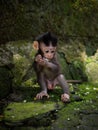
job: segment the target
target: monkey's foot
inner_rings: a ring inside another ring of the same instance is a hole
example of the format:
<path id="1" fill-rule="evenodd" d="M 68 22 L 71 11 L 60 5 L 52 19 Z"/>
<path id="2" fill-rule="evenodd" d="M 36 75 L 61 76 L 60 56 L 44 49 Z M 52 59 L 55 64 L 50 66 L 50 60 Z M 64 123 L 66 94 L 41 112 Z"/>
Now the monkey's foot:
<path id="1" fill-rule="evenodd" d="M 70 101 L 70 96 L 67 94 L 65 93 L 61 95 L 61 100 L 65 103 L 71 102 Z"/>

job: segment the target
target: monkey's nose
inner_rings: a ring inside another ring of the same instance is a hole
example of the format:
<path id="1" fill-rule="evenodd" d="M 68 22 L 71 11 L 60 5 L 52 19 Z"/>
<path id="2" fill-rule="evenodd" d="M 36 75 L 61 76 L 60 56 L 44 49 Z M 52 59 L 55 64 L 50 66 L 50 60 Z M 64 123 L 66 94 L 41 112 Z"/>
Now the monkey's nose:
<path id="1" fill-rule="evenodd" d="M 51 55 L 50 57 L 49 55 L 48 59 L 52 59 Z"/>
<path id="2" fill-rule="evenodd" d="M 48 57 L 51 58 L 51 55 L 49 54 L 48 53 Z"/>

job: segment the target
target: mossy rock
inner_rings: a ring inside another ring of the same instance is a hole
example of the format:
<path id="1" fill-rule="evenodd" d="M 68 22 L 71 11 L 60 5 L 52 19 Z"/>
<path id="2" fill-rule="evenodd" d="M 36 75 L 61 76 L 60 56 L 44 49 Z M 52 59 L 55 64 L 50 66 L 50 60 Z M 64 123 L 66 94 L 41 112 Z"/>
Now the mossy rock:
<path id="1" fill-rule="evenodd" d="M 36 101 L 38 102 L 31 102 L 23 103 L 25 102 L 17 103 L 10 103 L 7 107 L 4 112 L 4 116 L 5 124 L 9 125 L 10 126 L 14 126 L 23 125 L 25 123 L 28 125 L 37 126 L 35 125 L 42 126 L 47 126 L 51 123 L 53 115 L 55 114 L 53 114 L 54 112 L 52 111 L 56 111 L 55 104 L 55 103 L 48 101 L 44 103 L 42 102 Z"/>
<path id="2" fill-rule="evenodd" d="M 62 108 L 58 113 L 58 117 L 59 117 L 52 125 L 53 130 L 59 129 L 61 130 L 66 129 L 71 130 L 75 130 L 79 129 L 80 130 L 79 126 L 80 128 L 81 124 L 83 127 L 88 126 L 92 127 L 93 124 L 94 127 L 94 124 L 98 126 L 97 123 L 92 121 L 92 124 L 90 123 L 88 124 L 87 120 L 84 125 L 83 123 L 84 119 L 87 117 L 84 117 L 90 114 L 94 114 L 96 119 L 96 115 L 98 118 L 98 95 L 97 97 L 98 93 L 98 84 L 90 84 L 86 83 L 88 84 L 82 84 L 78 86 L 78 91 L 77 89 L 76 94 L 82 97 L 84 99 L 80 102 L 73 101 L 65 107 Z M 83 118 L 81 117 L 82 115 L 83 117 Z M 89 119 L 90 120 L 93 118 Z"/>
<path id="3" fill-rule="evenodd" d="M 0 99 L 5 98 L 10 92 L 12 85 L 12 80 L 13 76 L 12 72 L 13 64 L 13 55 L 11 51 L 5 46 L 7 45 L 1 45 L 0 48 Z"/>
<path id="4" fill-rule="evenodd" d="M 36 128 L 31 126 L 32 127 L 14 127 L 14 130 L 51 130 L 51 128 L 47 127 L 40 127 Z"/>
<path id="5" fill-rule="evenodd" d="M 58 57 L 61 67 L 61 69 L 66 79 L 72 79 L 71 75 L 70 74 L 69 67 L 66 61 L 65 54 L 62 52 L 58 52 Z"/>
<path id="6" fill-rule="evenodd" d="M 35 74 L 34 76 L 34 71 L 33 66 L 32 68 L 34 56 L 36 52 L 33 50 L 32 43 L 28 41 L 23 40 L 19 40 L 21 41 L 10 42 L 7 44 L 7 48 L 13 52 L 13 61 L 14 65 L 13 72 L 14 77 L 13 82 L 14 86 L 18 86 L 18 87 L 22 85 L 20 84 L 23 84 L 25 80 L 27 80 L 31 79 L 33 81 Z M 32 83 L 33 85 L 33 82 Z"/>
<path id="7" fill-rule="evenodd" d="M 12 80 L 12 74 L 8 69 L 4 67 L 0 67 L 0 99 L 5 97 L 9 94 L 11 90 Z"/>
<path id="8" fill-rule="evenodd" d="M 13 54 L 10 49 L 7 48 L 5 44 L 3 45 L 1 45 L 0 48 L 0 66 L 8 66 L 11 70 L 11 68 L 13 64 Z"/>

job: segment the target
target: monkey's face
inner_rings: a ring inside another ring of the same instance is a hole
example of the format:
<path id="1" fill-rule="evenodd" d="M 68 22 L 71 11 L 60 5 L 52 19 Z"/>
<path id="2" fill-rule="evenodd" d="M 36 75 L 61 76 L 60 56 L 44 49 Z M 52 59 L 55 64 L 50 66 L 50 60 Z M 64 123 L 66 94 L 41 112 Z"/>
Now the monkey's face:
<path id="1" fill-rule="evenodd" d="M 51 60 L 53 58 L 56 51 L 56 47 L 52 46 L 52 44 L 51 44 L 48 46 L 47 46 L 43 43 L 41 43 L 40 46 L 41 51 L 43 52 L 43 56 L 49 60 Z"/>

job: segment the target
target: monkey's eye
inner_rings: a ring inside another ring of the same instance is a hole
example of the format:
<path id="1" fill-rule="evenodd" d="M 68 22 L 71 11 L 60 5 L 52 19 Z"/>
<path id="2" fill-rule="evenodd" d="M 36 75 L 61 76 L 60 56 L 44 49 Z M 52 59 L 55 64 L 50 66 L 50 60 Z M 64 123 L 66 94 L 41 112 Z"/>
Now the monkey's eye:
<path id="1" fill-rule="evenodd" d="M 50 51 L 47 51 L 49 50 L 45 51 L 47 53 Z"/>
<path id="2" fill-rule="evenodd" d="M 51 53 L 54 53 L 54 51 L 51 51 Z"/>

